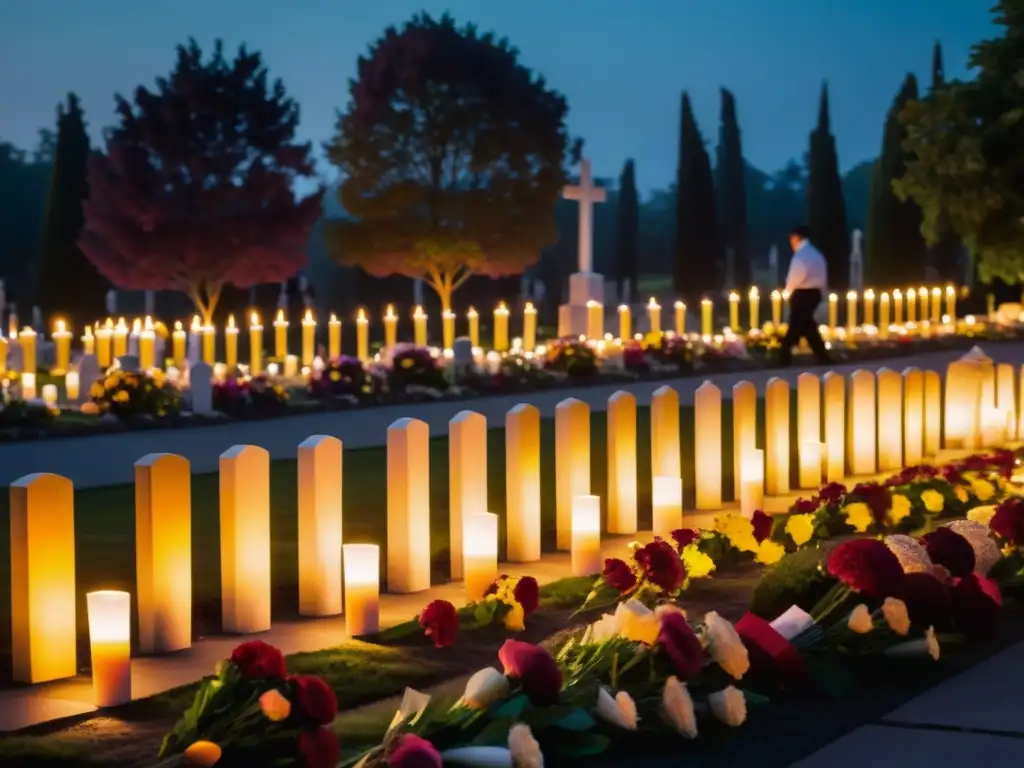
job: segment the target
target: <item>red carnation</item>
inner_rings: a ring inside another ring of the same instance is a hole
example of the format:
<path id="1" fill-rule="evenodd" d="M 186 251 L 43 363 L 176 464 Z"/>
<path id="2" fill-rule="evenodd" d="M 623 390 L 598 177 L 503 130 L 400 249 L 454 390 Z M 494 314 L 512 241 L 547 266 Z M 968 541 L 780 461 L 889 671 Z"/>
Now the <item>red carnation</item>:
<path id="1" fill-rule="evenodd" d="M 999 504 L 990 522 L 990 528 L 998 536 L 1014 546 L 1024 546 L 1024 498 L 1014 497 L 1006 500 Z"/>
<path id="2" fill-rule="evenodd" d="M 694 529 L 684 528 L 671 531 L 671 538 L 675 541 L 677 549 L 681 552 L 684 548 L 694 542 L 699 540 L 700 536 L 700 532 Z"/>
<path id="3" fill-rule="evenodd" d="M 1002 617 L 1002 598 L 998 586 L 992 581 L 983 576 L 973 573 L 968 577 L 956 580 L 952 592 L 952 602 L 955 622 L 957 626 L 969 639 L 979 641 L 991 640 L 999 633 Z"/>
<path id="4" fill-rule="evenodd" d="M 636 586 L 637 580 L 635 573 L 626 562 L 617 558 L 606 558 L 603 574 L 603 578 L 606 584 L 622 593 L 628 592 Z"/>
<path id="5" fill-rule="evenodd" d="M 962 475 L 959 468 L 956 466 L 951 464 L 944 466 L 941 470 L 941 475 L 946 481 L 952 484 L 960 484 L 962 481 Z"/>
<path id="6" fill-rule="evenodd" d="M 902 581 L 900 597 L 905 604 L 913 626 L 922 630 L 932 626 L 940 629 L 949 625 L 952 607 L 949 588 L 941 581 L 930 573 L 916 572 L 905 575 Z"/>
<path id="7" fill-rule="evenodd" d="M 851 496 L 859 496 L 868 505 L 877 526 L 884 526 L 887 514 L 892 505 L 892 498 L 891 491 L 886 486 L 872 482 L 859 484 L 851 491 Z"/>
<path id="8" fill-rule="evenodd" d="M 432 637 L 435 647 L 439 648 L 453 646 L 458 638 L 459 630 L 459 619 L 457 611 L 453 604 L 444 600 L 435 600 L 428 604 L 419 617 L 419 624 L 424 630 L 426 635 Z"/>
<path id="9" fill-rule="evenodd" d="M 337 713 L 338 705 L 335 693 L 323 679 L 314 675 L 296 675 L 288 678 L 294 687 L 296 701 L 304 714 L 314 723 L 318 725 L 327 725 L 333 721 Z"/>
<path id="10" fill-rule="evenodd" d="M 684 681 L 696 676 L 704 666 L 704 656 L 701 644 L 682 612 L 676 611 L 663 611 L 660 616 L 660 626 L 657 642 L 669 658 L 677 676 Z"/>
<path id="11" fill-rule="evenodd" d="M 920 543 L 925 547 L 932 562 L 946 568 L 953 577 L 965 577 L 973 573 L 975 569 L 975 555 L 973 547 L 964 537 L 947 527 L 940 527 L 921 538 Z"/>
<path id="12" fill-rule="evenodd" d="M 514 640 L 507 640 L 499 650 L 498 655 L 507 676 L 519 679 L 525 694 L 535 706 L 550 706 L 558 702 L 562 684 L 562 674 L 557 662 L 544 648 L 530 643 Z"/>
<path id="13" fill-rule="evenodd" d="M 771 534 L 773 526 L 773 518 L 761 510 L 755 510 L 751 519 L 754 537 L 758 544 L 769 538 Z"/>
<path id="14" fill-rule="evenodd" d="M 831 553 L 828 559 L 827 567 L 830 574 L 847 585 L 853 590 L 871 598 L 879 598 L 898 595 L 903 577 L 902 567 L 893 552 L 882 542 L 874 539 L 853 539 L 838 545 Z"/>
<path id="15" fill-rule="evenodd" d="M 518 580 L 514 588 L 513 593 L 514 598 L 522 607 L 524 612 L 524 616 L 528 616 L 534 612 L 539 605 L 539 585 L 535 578 L 531 576 L 524 576 Z"/>
<path id="16" fill-rule="evenodd" d="M 298 748 L 305 761 L 306 768 L 335 768 L 340 759 L 340 745 L 338 739 L 328 726 L 322 726 L 314 729 L 304 730 L 298 736 Z"/>
<path id="17" fill-rule="evenodd" d="M 846 494 L 847 490 L 846 486 L 838 482 L 830 482 L 820 489 L 817 496 L 820 501 L 830 504 L 839 502 Z"/>
<path id="18" fill-rule="evenodd" d="M 821 502 L 820 498 L 816 496 L 809 499 L 800 498 L 792 506 L 791 511 L 794 515 L 811 514 L 816 512 Z"/>
<path id="19" fill-rule="evenodd" d="M 282 680 L 287 676 L 287 670 L 285 660 L 283 655 L 279 649 L 261 640 L 255 640 L 242 643 L 233 650 L 230 660 L 237 668 L 243 677 L 251 679 Z"/>
<path id="20" fill-rule="evenodd" d="M 387 758 L 387 767 L 392 768 L 442 768 L 443 763 L 439 753 L 430 742 L 414 734 L 408 733 L 398 739 L 394 748 Z"/>
<path id="21" fill-rule="evenodd" d="M 678 554 L 673 547 L 663 540 L 658 538 L 637 551 L 634 556 L 638 564 L 643 568 L 646 579 L 653 584 L 668 592 L 676 590 L 681 584 L 685 575 L 685 570 Z"/>

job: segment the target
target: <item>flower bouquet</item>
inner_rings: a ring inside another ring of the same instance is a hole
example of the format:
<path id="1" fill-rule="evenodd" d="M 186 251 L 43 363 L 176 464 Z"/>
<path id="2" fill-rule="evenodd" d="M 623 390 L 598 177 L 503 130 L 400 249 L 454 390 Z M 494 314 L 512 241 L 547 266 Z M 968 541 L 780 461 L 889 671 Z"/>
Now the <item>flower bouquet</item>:
<path id="1" fill-rule="evenodd" d="M 108 413 L 122 420 L 129 420 L 144 416 L 161 418 L 176 414 L 179 410 L 180 400 L 178 392 L 167 382 L 165 374 L 158 369 L 154 369 L 149 373 L 118 370 L 111 371 L 106 377 L 93 383 L 89 392 L 91 401 L 96 405 L 101 413 Z"/>
<path id="2" fill-rule="evenodd" d="M 395 345 L 391 358 L 391 365 L 387 372 L 387 386 L 392 393 L 416 394 L 432 394 L 438 397 L 447 389 L 448 385 L 442 365 L 428 348 L 407 344 Z"/>
<path id="3" fill-rule="evenodd" d="M 571 378 L 588 378 L 598 374 L 598 361 L 596 353 L 591 345 L 576 338 L 555 339 L 548 347 L 546 366 L 549 370 L 562 373 Z"/>
<path id="4" fill-rule="evenodd" d="M 366 369 L 357 357 L 343 355 L 329 362 L 319 373 L 310 378 L 307 388 L 310 395 L 318 400 L 343 399 L 356 403 L 373 397 L 380 389 L 380 381 Z"/>

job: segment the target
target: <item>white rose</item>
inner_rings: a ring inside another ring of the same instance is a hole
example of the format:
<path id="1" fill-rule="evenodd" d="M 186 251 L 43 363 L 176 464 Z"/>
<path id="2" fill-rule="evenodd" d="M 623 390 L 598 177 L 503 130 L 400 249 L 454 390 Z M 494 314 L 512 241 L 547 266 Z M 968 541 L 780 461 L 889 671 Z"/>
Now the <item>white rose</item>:
<path id="1" fill-rule="evenodd" d="M 491 666 L 478 671 L 468 679 L 463 696 L 463 702 L 466 706 L 476 709 L 483 709 L 500 700 L 508 693 L 510 685 L 506 676 Z"/>
<path id="2" fill-rule="evenodd" d="M 686 685 L 674 676 L 670 676 L 665 682 L 662 699 L 664 719 L 681 735 L 689 739 L 695 739 L 698 733 L 693 701 Z"/>
<path id="3" fill-rule="evenodd" d="M 865 634 L 869 632 L 873 629 L 873 622 L 871 614 L 866 605 L 860 603 L 851 612 L 848 619 L 847 625 L 850 630 L 858 634 Z"/>
<path id="4" fill-rule="evenodd" d="M 613 639 L 619 636 L 621 627 L 619 619 L 617 615 L 609 614 L 604 614 L 602 617 L 589 626 L 581 642 L 584 644 L 600 644 Z"/>
<path id="5" fill-rule="evenodd" d="M 906 636 L 910 630 L 910 620 L 905 602 L 895 598 L 890 597 L 885 599 L 882 608 L 882 614 L 892 631 L 901 636 Z"/>
<path id="6" fill-rule="evenodd" d="M 742 692 L 732 685 L 721 691 L 710 694 L 708 700 L 712 711 L 716 718 L 727 725 L 734 727 L 742 725 L 745 721 L 747 713 L 745 698 Z"/>
<path id="7" fill-rule="evenodd" d="M 711 611 L 706 614 L 704 619 L 705 631 L 709 653 L 715 662 L 719 664 L 726 673 L 738 680 L 742 678 L 749 669 L 750 665 L 748 652 L 734 626 L 715 612 Z"/>
<path id="8" fill-rule="evenodd" d="M 596 709 L 597 716 L 610 724 L 625 730 L 636 730 L 638 717 L 635 703 L 628 693 L 624 691 L 618 692 L 614 698 L 603 687 L 598 690 L 598 699 Z"/>
<path id="9" fill-rule="evenodd" d="M 618 605 L 615 616 L 619 626 L 619 634 L 629 640 L 653 646 L 657 641 L 660 625 L 658 618 L 648 607 L 638 600 L 632 598 Z"/>
<path id="10" fill-rule="evenodd" d="M 543 768 L 544 762 L 541 750 L 528 725 L 520 723 L 513 726 L 509 731 L 508 745 L 513 764 L 517 768 Z"/>

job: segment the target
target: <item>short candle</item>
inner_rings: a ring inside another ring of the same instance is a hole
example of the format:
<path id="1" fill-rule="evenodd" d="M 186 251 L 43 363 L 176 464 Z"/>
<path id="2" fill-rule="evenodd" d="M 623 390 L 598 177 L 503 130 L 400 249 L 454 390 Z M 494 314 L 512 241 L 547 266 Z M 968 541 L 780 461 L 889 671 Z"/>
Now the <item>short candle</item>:
<path id="1" fill-rule="evenodd" d="M 477 348 L 480 346 L 479 337 L 479 315 L 475 309 L 470 307 L 467 313 L 467 320 L 468 324 L 470 341 L 473 348 Z"/>
<path id="2" fill-rule="evenodd" d="M 172 333 L 172 359 L 175 365 L 180 368 L 184 367 L 186 356 L 186 340 L 187 336 L 180 321 L 176 321 L 174 325 L 174 329 Z"/>
<path id="3" fill-rule="evenodd" d="M 353 637 L 379 632 L 380 548 L 376 545 L 368 544 L 342 544 L 343 558 L 345 609 L 345 618 L 348 635 Z"/>
<path id="4" fill-rule="evenodd" d="M 330 316 L 328 324 L 328 356 L 330 360 L 334 360 L 341 356 L 341 337 L 342 323 L 333 312 Z"/>
<path id="5" fill-rule="evenodd" d="M 55 329 L 52 336 L 56 349 L 55 370 L 52 372 L 56 374 L 66 372 L 70 366 L 70 352 L 72 333 L 68 331 L 64 320 L 57 320 L 55 324 Z"/>
<path id="6" fill-rule="evenodd" d="M 398 319 L 393 307 L 391 304 L 387 305 L 383 319 L 385 342 L 384 340 L 385 350 L 390 351 L 394 348 L 397 343 L 397 325 Z"/>
<path id="7" fill-rule="evenodd" d="M 534 352 L 536 345 L 537 311 L 532 302 L 526 302 L 524 309 L 523 342 L 523 348 L 525 352 Z"/>
<path id="8" fill-rule="evenodd" d="M 80 391 L 80 376 L 78 371 L 69 371 L 65 376 L 65 390 L 66 396 L 69 401 L 74 401 L 78 400 Z"/>
<path id="9" fill-rule="evenodd" d="M 130 618 L 130 596 L 128 592 L 103 590 L 86 594 L 90 641 L 92 676 L 95 707 L 116 706 L 131 701 Z"/>
<path id="10" fill-rule="evenodd" d="M 481 512 L 475 512 L 467 515 L 463 525 L 463 569 L 467 602 L 474 602 L 482 599 L 497 577 L 498 519 L 496 514 Z"/>
<path id="11" fill-rule="evenodd" d="M 123 317 L 120 317 L 117 323 L 113 330 L 113 357 L 116 358 L 126 356 L 128 352 L 128 342 L 127 344 L 129 330 Z"/>
<path id="12" fill-rule="evenodd" d="M 275 357 L 281 361 L 288 355 L 288 331 L 289 323 L 285 317 L 283 309 L 279 309 L 273 324 L 275 332 Z"/>
<path id="13" fill-rule="evenodd" d="M 822 469 L 822 443 L 818 440 L 808 440 L 801 443 L 799 460 L 801 467 L 800 476 L 802 480 L 801 487 L 809 489 L 816 489 L 821 485 Z M 812 479 L 814 482 L 805 482 Z"/>
<path id="14" fill-rule="evenodd" d="M 139 366 L 143 371 L 147 371 L 155 367 L 155 332 L 151 317 L 145 317 L 145 327 L 140 332 L 138 338 Z"/>
<path id="15" fill-rule="evenodd" d="M 653 511 L 652 526 L 654 534 L 666 540 L 670 540 L 672 532 L 682 527 L 683 511 L 683 494 L 682 479 L 677 477 L 655 476 L 652 479 L 652 507 Z"/>
<path id="16" fill-rule="evenodd" d="M 661 333 L 661 307 L 652 296 L 647 306 L 647 312 L 649 324 L 649 333 Z"/>
<path id="17" fill-rule="evenodd" d="M 20 374 L 22 400 L 31 400 L 36 398 L 36 373 L 27 371 Z"/>
<path id="18" fill-rule="evenodd" d="M 572 531 L 571 544 L 571 555 L 573 574 L 577 576 L 585 576 L 600 573 L 603 568 L 600 542 L 601 520 L 601 506 L 599 497 L 591 495 L 581 495 L 573 498 L 571 524 Z"/>
<path id="19" fill-rule="evenodd" d="M 603 307 L 601 303 L 594 300 L 590 300 L 586 303 L 587 313 L 587 338 L 594 340 L 601 339 L 603 335 Z"/>
<path id="20" fill-rule="evenodd" d="M 228 369 L 232 370 L 238 366 L 238 336 L 239 330 L 236 325 L 234 315 L 229 315 L 227 321 L 225 332 L 225 362 Z"/>
<path id="21" fill-rule="evenodd" d="M 674 304 L 674 319 L 675 333 L 679 336 L 684 336 L 686 332 L 686 306 L 684 302 L 680 301 L 676 301 Z"/>
<path id="22" fill-rule="evenodd" d="M 83 335 L 80 340 L 81 340 L 83 347 L 83 353 L 88 355 L 90 354 L 95 355 L 95 335 L 94 337 L 92 326 L 88 325 L 85 327 Z"/>
<path id="23" fill-rule="evenodd" d="M 623 304 L 618 307 L 619 327 L 619 338 L 624 342 L 630 338 L 631 334 L 631 315 L 630 306 Z"/>
<path id="24" fill-rule="evenodd" d="M 764 497 L 764 451 L 760 449 L 749 449 L 742 455 L 740 471 L 740 508 L 742 516 L 750 519 L 756 510 L 762 509 Z"/>

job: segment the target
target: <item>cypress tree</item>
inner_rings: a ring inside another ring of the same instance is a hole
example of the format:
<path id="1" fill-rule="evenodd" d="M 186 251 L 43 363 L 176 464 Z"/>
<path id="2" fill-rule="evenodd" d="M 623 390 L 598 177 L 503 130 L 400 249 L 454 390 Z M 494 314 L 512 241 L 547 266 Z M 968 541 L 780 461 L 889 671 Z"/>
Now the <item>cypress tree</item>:
<path id="1" fill-rule="evenodd" d="M 722 88 L 721 93 L 721 119 L 716 161 L 717 185 L 720 195 L 723 246 L 727 254 L 731 253 L 733 270 L 731 287 L 744 288 L 752 282 L 748 248 L 746 192 L 745 187 L 745 168 L 742 152 L 740 131 L 737 120 L 735 98 L 729 90 Z"/>
<path id="2" fill-rule="evenodd" d="M 57 316 L 69 319 L 72 325 L 78 329 L 98 318 L 104 309 L 105 293 L 109 285 L 83 253 L 77 242 L 83 223 L 83 202 L 89 195 L 86 166 L 91 150 L 79 98 L 72 92 L 57 109 L 57 135 L 40 247 L 40 274 L 37 301 L 47 316 Z"/>
<path id="3" fill-rule="evenodd" d="M 912 201 L 902 201 L 897 198 L 892 187 L 893 180 L 903 177 L 906 169 L 906 155 L 902 146 L 906 131 L 898 117 L 906 105 L 918 98 L 917 80 L 913 74 L 908 74 L 895 98 L 886 120 L 880 157 L 876 162 L 872 182 L 867 237 L 866 272 L 873 284 L 894 287 L 918 283 L 926 277 L 925 270 L 928 259 L 927 247 L 920 230 L 922 217 L 919 207 Z"/>
<path id="4" fill-rule="evenodd" d="M 820 95 L 817 127 L 810 133 L 810 146 L 806 192 L 807 223 L 811 231 L 811 240 L 827 260 L 829 272 L 828 277 L 830 289 L 845 290 L 849 283 L 850 272 L 849 261 L 849 244 L 846 222 L 845 206 L 835 141 L 830 128 L 829 97 L 827 83 L 823 83 Z"/>
<path id="5" fill-rule="evenodd" d="M 718 228 L 717 208 L 713 180 L 708 153 L 693 114 L 688 95 L 684 92 L 682 97 L 680 143 L 676 195 L 676 226 L 674 287 L 678 295 L 695 297 L 704 293 L 720 289 L 722 281 L 722 254 Z"/>
<path id="6" fill-rule="evenodd" d="M 635 165 L 633 159 L 627 159 L 620 176 L 616 211 L 615 274 L 619 289 L 619 295 L 624 303 L 630 303 L 637 292 L 639 227 L 639 204 L 635 176 Z M 628 279 L 631 295 L 624 295 L 623 290 Z"/>
<path id="7" fill-rule="evenodd" d="M 948 223 L 948 217 L 944 215 L 940 218 L 939 229 L 940 234 L 938 242 L 931 247 L 931 263 L 936 272 L 939 279 L 959 283 L 965 280 L 964 272 L 959 263 L 960 255 L 963 249 L 962 244 Z M 940 42 L 936 41 L 933 48 L 933 53 L 931 83 L 931 94 L 945 87 L 945 81 L 942 46 Z"/>

